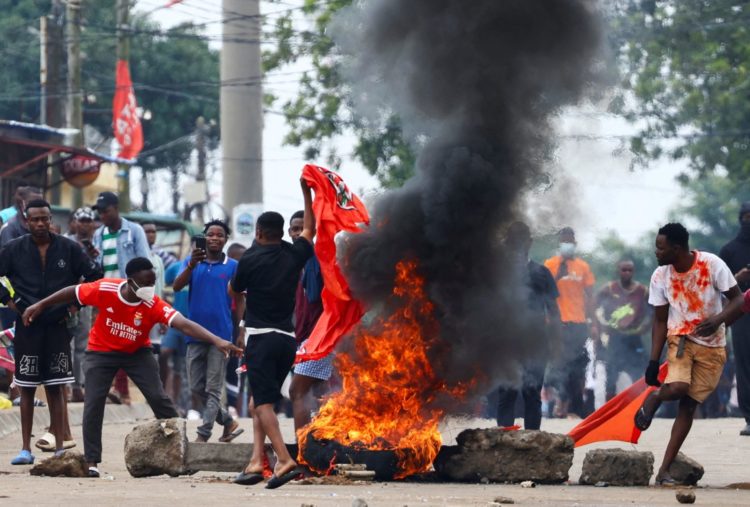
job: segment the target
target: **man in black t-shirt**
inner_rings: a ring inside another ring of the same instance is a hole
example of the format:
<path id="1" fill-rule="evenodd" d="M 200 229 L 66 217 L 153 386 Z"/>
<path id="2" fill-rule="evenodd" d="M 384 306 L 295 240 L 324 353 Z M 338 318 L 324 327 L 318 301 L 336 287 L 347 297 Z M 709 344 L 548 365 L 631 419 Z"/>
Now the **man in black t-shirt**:
<path id="1" fill-rule="evenodd" d="M 255 242 L 241 257 L 237 271 L 230 284 L 230 293 L 239 294 L 246 291 L 246 309 L 244 321 L 247 339 L 245 358 L 248 377 L 253 398 L 253 417 L 254 445 L 250 462 L 234 481 L 240 484 L 253 484 L 262 481 L 265 436 L 269 437 L 278 459 L 267 488 L 272 489 L 287 483 L 298 474 L 297 465 L 284 444 L 273 404 L 281 398 L 280 388 L 295 361 L 296 343 L 292 319 L 295 303 L 295 294 L 300 273 L 306 262 L 313 254 L 312 240 L 315 234 L 315 220 L 313 215 L 311 190 L 305 181 L 301 179 L 305 208 L 302 234 L 292 244 L 282 241 L 284 220 L 277 212 L 264 212 L 257 220 Z M 245 334 L 240 330 L 240 342 Z"/>
<path id="2" fill-rule="evenodd" d="M 560 317 L 557 304 L 558 290 L 553 276 L 546 267 L 529 259 L 529 252 L 532 242 L 530 231 L 527 225 L 521 222 L 515 222 L 509 227 L 506 237 L 505 245 L 508 255 L 516 264 L 519 276 L 515 281 L 521 285 L 520 290 L 526 293 L 528 304 L 528 318 L 534 322 L 543 323 L 542 330 L 551 338 L 559 335 Z M 546 364 L 546 353 L 540 350 L 537 358 L 524 364 L 520 390 L 524 399 L 524 428 L 528 430 L 539 430 L 541 423 L 541 392 Z M 497 419 L 498 425 L 504 427 L 513 426 L 515 418 L 515 404 L 519 389 L 513 386 L 501 386 L 498 391 L 498 410 Z"/>

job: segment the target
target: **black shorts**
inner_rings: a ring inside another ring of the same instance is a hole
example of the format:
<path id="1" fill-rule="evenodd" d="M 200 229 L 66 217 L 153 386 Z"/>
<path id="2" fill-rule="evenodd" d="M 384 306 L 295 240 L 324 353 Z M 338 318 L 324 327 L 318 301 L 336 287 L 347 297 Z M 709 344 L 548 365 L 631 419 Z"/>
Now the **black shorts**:
<path id="1" fill-rule="evenodd" d="M 27 327 L 18 318 L 16 322 L 14 343 L 15 367 L 14 381 L 20 387 L 35 387 L 41 384 L 46 385 L 55 385 L 71 383 L 75 380 L 71 368 L 70 334 L 64 320 L 53 323 L 36 322 Z"/>
<path id="2" fill-rule="evenodd" d="M 255 406 L 271 403 L 275 403 L 282 398 L 281 387 L 292 367 L 296 356 L 296 339 L 284 334 L 275 332 L 263 333 L 265 334 L 248 335 L 245 356 L 248 379 Z"/>

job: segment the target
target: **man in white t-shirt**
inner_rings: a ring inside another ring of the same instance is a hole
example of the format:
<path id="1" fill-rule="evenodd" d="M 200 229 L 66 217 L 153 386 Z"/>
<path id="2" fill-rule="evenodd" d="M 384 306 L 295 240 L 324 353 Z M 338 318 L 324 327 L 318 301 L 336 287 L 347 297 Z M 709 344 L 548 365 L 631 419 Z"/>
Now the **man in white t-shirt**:
<path id="1" fill-rule="evenodd" d="M 689 249 L 689 233 L 680 223 L 670 223 L 658 230 L 655 253 L 659 266 L 652 275 L 649 292 L 649 303 L 654 306 L 654 320 L 652 328 L 652 350 L 645 376 L 646 383 L 660 388 L 649 395 L 635 416 L 635 425 L 641 430 L 647 429 L 660 404 L 665 401 L 679 400 L 679 409 L 665 453 L 663 461 L 655 480 L 658 485 L 674 485 L 675 481 L 669 473 L 669 468 L 691 428 L 695 410 L 716 388 L 726 361 L 725 324 L 715 322 L 715 316 L 722 311 L 722 295 L 732 302 L 742 296 L 730 269 L 718 256 L 705 252 Z M 662 386 L 658 379 L 659 361 L 665 341 L 667 348 L 668 373 Z"/>

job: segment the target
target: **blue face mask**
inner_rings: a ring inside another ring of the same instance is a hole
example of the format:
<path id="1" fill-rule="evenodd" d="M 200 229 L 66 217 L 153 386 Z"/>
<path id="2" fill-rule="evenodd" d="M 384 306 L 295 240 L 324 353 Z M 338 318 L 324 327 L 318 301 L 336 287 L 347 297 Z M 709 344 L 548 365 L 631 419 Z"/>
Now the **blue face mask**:
<path id="1" fill-rule="evenodd" d="M 563 242 L 565 243 L 560 243 L 559 247 L 559 251 L 561 256 L 566 259 L 570 259 L 574 257 L 576 252 L 576 243 L 571 243 Z"/>

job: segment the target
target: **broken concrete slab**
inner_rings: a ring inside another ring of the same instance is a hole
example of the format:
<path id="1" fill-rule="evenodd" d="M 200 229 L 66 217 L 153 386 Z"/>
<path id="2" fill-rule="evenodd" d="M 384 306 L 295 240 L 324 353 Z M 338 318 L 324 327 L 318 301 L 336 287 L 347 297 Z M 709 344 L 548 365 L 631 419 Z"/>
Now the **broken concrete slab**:
<path id="1" fill-rule="evenodd" d="M 82 454 L 74 451 L 65 451 L 59 456 L 52 456 L 42 461 L 30 469 L 30 474 L 37 476 L 46 476 L 55 477 L 59 476 L 70 477 L 88 477 L 88 467 Z"/>
<path id="2" fill-rule="evenodd" d="M 186 422 L 183 418 L 150 421 L 134 428 L 125 440 L 125 460 L 128 471 L 135 477 L 142 477 L 166 474 L 172 476 L 187 475 L 200 471 L 223 472 L 238 472 L 245 467 L 252 453 L 253 444 L 206 442 L 208 443 L 187 442 Z M 296 456 L 298 451 L 296 444 L 286 444 L 291 456 Z M 275 460 L 271 446 L 266 444 L 266 451 L 271 462 Z"/>
<path id="3" fill-rule="evenodd" d="M 578 483 L 586 485 L 595 485 L 599 483 L 605 483 L 612 486 L 647 486 L 653 474 L 654 457 L 651 452 L 630 451 L 622 449 L 598 449 L 589 451 L 586 455 L 583 463 L 582 474 Z"/>
<path id="4" fill-rule="evenodd" d="M 135 427 L 126 437 L 124 446 L 126 466 L 130 474 L 135 477 L 145 477 L 166 474 L 174 477 L 188 473 L 185 464 L 185 458 L 187 447 L 186 420 L 178 418 L 167 419 L 150 421 Z"/>
<path id="5" fill-rule="evenodd" d="M 573 461 L 574 442 L 568 435 L 529 430 L 507 431 L 499 428 L 465 430 L 458 435 L 457 440 L 458 445 L 442 448 L 434 463 L 435 470 L 443 479 L 464 482 L 504 482 L 519 483 L 525 481 L 531 481 L 543 484 L 556 484 L 568 481 L 568 473 Z"/>
<path id="6" fill-rule="evenodd" d="M 703 476 L 704 474 L 704 469 L 702 465 L 693 459 L 680 452 L 675 459 L 669 468 L 668 472 L 677 483 L 681 485 L 696 485 Z"/>

